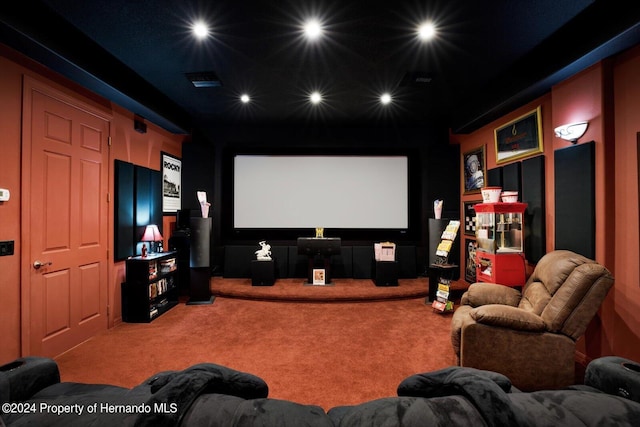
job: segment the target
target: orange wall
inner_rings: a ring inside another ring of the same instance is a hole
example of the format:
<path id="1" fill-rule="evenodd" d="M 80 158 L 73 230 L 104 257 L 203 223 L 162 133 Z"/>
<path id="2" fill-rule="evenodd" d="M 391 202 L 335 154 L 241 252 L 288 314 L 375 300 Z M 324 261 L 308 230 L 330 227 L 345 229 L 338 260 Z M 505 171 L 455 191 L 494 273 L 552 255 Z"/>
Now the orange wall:
<path id="1" fill-rule="evenodd" d="M 20 272 L 19 255 L 21 251 L 20 236 L 20 216 L 21 196 L 20 192 L 21 176 L 20 166 L 21 158 L 20 132 L 21 126 L 21 75 L 19 67 L 0 56 L 0 125 L 0 157 L 4 163 L 0 166 L 0 187 L 10 190 L 11 196 L 10 200 L 6 202 L 0 202 L 0 240 L 14 240 L 14 255 L 0 257 L 0 334 L 2 341 L 0 348 L 0 363 L 7 362 L 20 355 Z"/>
<path id="2" fill-rule="evenodd" d="M 115 158 L 159 170 L 161 150 L 181 158 L 183 135 L 174 135 L 148 123 L 147 134 L 141 134 L 134 131 L 133 124 L 134 114 L 112 104 L 63 79 L 44 68 L 0 45 L 0 122 L 0 157 L 3 162 L 0 168 L 0 188 L 10 189 L 11 199 L 7 202 L 0 202 L 0 240 L 11 240 L 15 242 L 14 255 L 0 257 L 0 334 L 2 341 L 0 348 L 0 365 L 21 356 L 20 281 L 21 263 L 30 261 L 21 259 L 21 138 L 22 78 L 26 75 L 42 80 L 59 90 L 82 99 L 112 115 L 110 130 L 112 141 L 109 164 L 110 192 L 113 198 L 114 190 L 113 170 Z M 109 327 L 121 320 L 120 295 L 120 284 L 124 278 L 124 262 L 116 263 L 110 260 L 108 272 Z M 113 248 L 113 208 L 109 208 L 109 247 Z M 165 238 L 169 229 L 176 217 L 164 217 Z"/>
<path id="3" fill-rule="evenodd" d="M 616 58 L 603 61 L 554 86 L 549 93 L 468 135 L 451 135 L 451 143 L 460 144 L 461 154 L 485 144 L 487 155 L 487 170 L 496 167 L 493 129 L 541 105 L 545 163 L 546 241 L 547 252 L 553 250 L 555 237 L 554 220 L 554 175 L 553 152 L 571 144 L 554 136 L 553 129 L 561 124 L 585 120 L 589 121 L 589 127 L 580 142 L 595 141 L 596 197 L 596 260 L 606 266 L 616 278 L 614 289 L 608 295 L 596 319 L 592 322 L 585 335 L 578 343 L 576 356 L 578 361 L 585 363 L 596 357 L 613 354 L 640 361 L 640 264 L 638 194 L 638 157 L 636 135 L 640 130 L 640 82 L 637 78 L 640 73 L 640 45 Z M 479 200 L 479 195 L 462 195 L 462 202 Z M 463 244 L 460 258 L 464 260 Z M 463 175 L 462 159 L 460 169 Z"/>
<path id="4" fill-rule="evenodd" d="M 114 195 L 114 187 L 113 170 L 114 160 L 121 160 L 156 170 L 160 170 L 161 158 L 161 152 L 166 152 L 180 158 L 184 136 L 173 135 L 147 122 L 147 133 L 141 134 L 135 131 L 133 127 L 134 117 L 131 113 L 118 107 L 114 106 L 111 134 L 113 142 L 111 153 L 111 167 L 110 193 Z M 109 302 L 110 310 L 109 323 L 110 327 L 121 321 L 121 297 L 120 288 L 125 279 L 125 261 L 111 265 L 109 277 Z M 175 220 L 175 216 L 168 216 L 163 218 L 163 236 L 165 240 L 163 247 L 168 248 L 169 231 Z M 114 243 L 114 229 L 110 226 L 109 233 L 109 242 Z M 113 208 L 110 213 L 110 221 L 113 225 Z"/>
<path id="5" fill-rule="evenodd" d="M 640 266 L 639 192 L 638 181 L 639 172 L 637 135 L 640 130 L 640 56 L 640 47 L 637 47 L 616 59 L 613 68 L 613 91 L 615 115 L 615 123 L 613 135 L 615 139 L 615 148 L 614 167 L 608 171 L 615 181 L 615 186 L 612 191 L 615 195 L 615 209 L 611 214 L 610 220 L 616 225 L 613 235 L 615 259 L 614 269 L 616 278 L 615 291 L 608 305 L 608 315 L 604 323 L 604 339 L 610 338 L 613 343 L 612 347 L 615 353 L 640 361 Z"/>

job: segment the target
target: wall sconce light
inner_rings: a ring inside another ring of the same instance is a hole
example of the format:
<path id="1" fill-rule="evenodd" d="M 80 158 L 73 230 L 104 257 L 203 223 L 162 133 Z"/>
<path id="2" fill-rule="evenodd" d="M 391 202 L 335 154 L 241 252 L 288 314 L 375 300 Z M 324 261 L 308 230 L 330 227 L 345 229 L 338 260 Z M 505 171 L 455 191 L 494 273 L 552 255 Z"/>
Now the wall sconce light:
<path id="1" fill-rule="evenodd" d="M 578 139 L 583 136 L 588 126 L 588 121 L 567 124 L 557 127 L 554 131 L 556 136 L 569 141 L 573 143 L 577 143 Z"/>
<path id="2" fill-rule="evenodd" d="M 154 246 L 153 246 L 155 242 L 162 242 L 163 238 L 156 224 L 152 224 L 146 226 L 144 233 L 141 239 L 142 242 L 149 242 L 150 247 L 149 252 L 154 254 Z M 146 254 L 146 246 L 143 246 L 143 258 Z"/>

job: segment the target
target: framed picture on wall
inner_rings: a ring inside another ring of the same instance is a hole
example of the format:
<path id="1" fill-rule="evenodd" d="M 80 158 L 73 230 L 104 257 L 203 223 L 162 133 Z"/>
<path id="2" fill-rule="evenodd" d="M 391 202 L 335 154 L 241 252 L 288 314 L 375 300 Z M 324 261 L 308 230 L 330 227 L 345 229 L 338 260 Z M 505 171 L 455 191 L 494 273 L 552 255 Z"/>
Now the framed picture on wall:
<path id="1" fill-rule="evenodd" d="M 519 159 L 543 152 L 542 130 L 541 119 L 541 107 L 535 109 L 499 127 L 494 130 L 496 157 L 496 163 L 499 164 L 514 160 Z"/>
<path id="2" fill-rule="evenodd" d="M 174 214 L 181 209 L 181 160 L 167 153 L 161 152 L 161 167 L 163 183 L 162 187 L 163 205 L 163 214 Z"/>
<path id="3" fill-rule="evenodd" d="M 475 236 L 476 228 L 475 220 L 476 218 L 476 214 L 474 208 L 475 204 L 482 202 L 478 201 L 472 201 L 470 202 L 464 202 L 463 206 L 464 226 L 464 234 L 466 235 Z"/>
<path id="4" fill-rule="evenodd" d="M 476 282 L 476 265 L 475 261 L 476 257 L 476 252 L 477 244 L 475 239 L 465 239 L 465 280 L 470 283 Z"/>
<path id="5" fill-rule="evenodd" d="M 463 153 L 464 181 L 464 194 L 479 193 L 481 188 L 485 186 L 486 167 L 485 150 L 485 145 L 482 146 L 467 152 Z"/>

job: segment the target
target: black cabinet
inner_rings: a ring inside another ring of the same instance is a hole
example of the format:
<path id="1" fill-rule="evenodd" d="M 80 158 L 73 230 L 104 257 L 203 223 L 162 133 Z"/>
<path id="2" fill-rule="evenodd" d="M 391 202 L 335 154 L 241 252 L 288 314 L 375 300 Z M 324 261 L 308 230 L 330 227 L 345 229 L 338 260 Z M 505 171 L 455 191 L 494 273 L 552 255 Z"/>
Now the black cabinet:
<path id="1" fill-rule="evenodd" d="M 126 281 L 122 285 L 122 319 L 126 322 L 149 322 L 173 307 L 178 303 L 178 265 L 176 252 L 163 252 L 165 253 L 150 254 L 145 257 L 133 257 L 126 260 Z"/>
<path id="2" fill-rule="evenodd" d="M 275 269 L 273 260 L 251 260 L 251 266 L 252 286 L 273 286 L 275 282 Z"/>

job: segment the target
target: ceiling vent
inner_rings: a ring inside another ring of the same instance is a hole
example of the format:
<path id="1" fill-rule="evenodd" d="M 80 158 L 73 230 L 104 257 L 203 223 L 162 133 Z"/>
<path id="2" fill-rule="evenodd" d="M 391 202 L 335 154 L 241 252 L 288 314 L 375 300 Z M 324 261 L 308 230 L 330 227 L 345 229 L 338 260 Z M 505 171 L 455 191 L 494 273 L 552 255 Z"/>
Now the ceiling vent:
<path id="1" fill-rule="evenodd" d="M 433 80 L 433 74 L 428 72 L 417 71 L 419 72 L 406 72 L 403 76 L 398 86 L 425 86 L 430 84 Z"/>
<path id="2" fill-rule="evenodd" d="M 186 75 L 189 80 L 196 88 L 218 87 L 222 87 L 222 82 L 214 72 L 208 71 L 210 72 L 187 73 Z"/>

